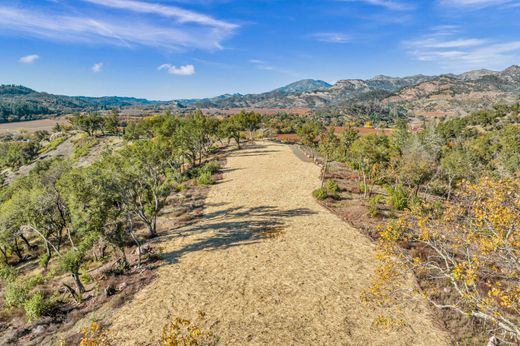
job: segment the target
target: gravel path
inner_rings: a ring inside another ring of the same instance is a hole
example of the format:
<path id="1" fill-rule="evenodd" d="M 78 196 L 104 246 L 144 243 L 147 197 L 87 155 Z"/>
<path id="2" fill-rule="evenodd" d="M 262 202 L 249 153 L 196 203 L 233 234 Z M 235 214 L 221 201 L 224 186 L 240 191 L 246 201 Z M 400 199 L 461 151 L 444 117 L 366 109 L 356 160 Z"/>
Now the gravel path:
<path id="1" fill-rule="evenodd" d="M 158 278 L 118 310 L 111 327 L 111 334 L 116 337 L 119 345 L 157 344 L 164 326 L 172 317 L 193 318 L 202 310 L 222 345 L 448 345 L 448 336 L 434 326 L 424 304 L 409 302 L 401 315 L 405 325 L 389 330 L 374 326 L 374 320 L 386 310 L 361 303 L 360 295 L 369 284 L 375 268 L 374 247 L 368 239 L 316 203 L 310 192 L 319 185 L 319 167 L 296 157 L 288 145 L 259 142 L 259 145 L 235 152 L 229 157 L 223 180 L 211 189 L 206 202 L 205 215 L 201 221 L 182 230 L 182 236 L 175 236 L 165 244 L 164 251 L 170 264 L 160 268 Z"/>

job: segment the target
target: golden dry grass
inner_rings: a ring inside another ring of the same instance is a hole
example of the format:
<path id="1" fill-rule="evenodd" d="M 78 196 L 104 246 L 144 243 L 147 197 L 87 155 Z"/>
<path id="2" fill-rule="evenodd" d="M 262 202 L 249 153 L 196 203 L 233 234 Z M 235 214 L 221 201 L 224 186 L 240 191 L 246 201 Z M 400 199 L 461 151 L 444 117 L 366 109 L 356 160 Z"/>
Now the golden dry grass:
<path id="1" fill-rule="evenodd" d="M 382 328 L 378 322 L 382 316 L 394 314 L 396 309 L 365 305 L 359 297 L 370 284 L 375 268 L 374 247 L 367 238 L 316 203 L 310 192 L 319 184 L 319 167 L 296 158 L 289 146 L 269 143 L 261 143 L 232 154 L 228 159 L 223 181 L 211 188 L 206 203 L 205 216 L 200 222 L 182 229 L 181 236 L 174 236 L 165 243 L 164 250 L 169 264 L 159 269 L 158 278 L 117 311 L 110 330 L 118 345 L 158 344 L 163 327 L 172 317 L 193 318 L 201 310 L 214 325 L 212 332 L 220 337 L 221 345 L 448 345 L 448 336 L 434 326 L 425 304 L 421 302 L 408 302 L 399 317 L 399 325 Z M 404 285 L 413 286 L 412 280 Z"/>

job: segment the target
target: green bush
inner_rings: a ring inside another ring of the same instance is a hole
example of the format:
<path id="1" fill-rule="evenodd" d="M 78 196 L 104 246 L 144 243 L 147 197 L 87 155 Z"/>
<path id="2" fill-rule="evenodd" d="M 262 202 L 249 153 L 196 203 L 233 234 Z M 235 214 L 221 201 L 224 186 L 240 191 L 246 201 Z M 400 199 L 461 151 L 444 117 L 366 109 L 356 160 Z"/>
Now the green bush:
<path id="1" fill-rule="evenodd" d="M 44 315 L 48 308 L 48 303 L 45 299 L 44 295 L 41 292 L 37 292 L 28 299 L 23 303 L 23 309 L 30 323 L 31 322 L 40 318 Z"/>
<path id="2" fill-rule="evenodd" d="M 60 269 L 64 272 L 78 272 L 80 268 L 81 264 L 83 260 L 83 254 L 79 251 L 75 250 L 71 250 L 66 253 L 60 257 L 59 261 L 60 265 Z"/>
<path id="3" fill-rule="evenodd" d="M 49 258 L 49 255 L 45 252 L 46 253 L 42 253 L 38 258 L 38 264 L 40 268 L 43 268 L 47 262 Z"/>
<path id="4" fill-rule="evenodd" d="M 5 306 L 9 309 L 16 308 L 22 308 L 24 303 L 27 299 L 28 293 L 28 288 L 16 281 L 12 281 L 7 284 L 5 288 L 3 293 Z"/>
<path id="5" fill-rule="evenodd" d="M 212 175 L 208 172 L 204 172 L 200 174 L 200 175 L 197 179 L 197 183 L 201 185 L 211 185 L 215 183 L 215 182 L 211 176 Z"/>
<path id="6" fill-rule="evenodd" d="M 61 144 L 66 140 L 66 137 L 62 136 L 64 137 L 59 137 L 50 142 L 46 145 L 40 150 L 40 154 L 42 154 L 50 152 L 54 150 Z"/>
<path id="7" fill-rule="evenodd" d="M 335 198 L 339 197 L 338 190 L 339 192 L 339 189 L 337 183 L 333 180 L 328 180 L 325 187 L 327 191 L 327 193 Z"/>
<path id="8" fill-rule="evenodd" d="M 37 274 L 37 275 L 32 276 L 26 280 L 25 279 L 25 284 L 24 284 L 27 289 L 27 290 L 31 290 L 35 287 L 39 285 L 44 283 L 45 279 L 44 278 L 41 274 Z"/>
<path id="9" fill-rule="evenodd" d="M 381 198 L 380 194 L 369 199 L 369 214 L 371 217 L 375 217 L 378 216 L 379 212 L 379 207 L 378 209 L 379 203 L 381 202 Z"/>
<path id="10" fill-rule="evenodd" d="M 80 274 L 80 280 L 85 284 L 89 284 L 93 282 L 94 280 L 92 276 L 92 275 L 89 274 L 88 271 L 84 270 L 82 270 Z"/>
<path id="11" fill-rule="evenodd" d="M 387 192 L 389 195 L 389 203 L 391 207 L 395 210 L 403 210 L 408 207 L 409 203 L 409 195 L 405 188 L 401 185 L 397 185 L 395 188 L 391 186 L 387 186 Z"/>
<path id="12" fill-rule="evenodd" d="M 211 174 L 213 174 L 217 173 L 220 169 L 221 168 L 219 163 L 216 161 L 211 161 L 207 163 L 202 167 L 201 171 L 204 172 Z"/>
<path id="13" fill-rule="evenodd" d="M 323 200 L 327 198 L 328 196 L 327 190 L 325 188 L 321 187 L 313 191 L 313 195 L 316 199 L 321 200 Z"/>
<path id="14" fill-rule="evenodd" d="M 16 277 L 17 271 L 16 273 L 16 269 L 6 264 L 2 263 L 0 263 L 0 280 L 4 282 L 9 282 L 13 281 Z"/>
<path id="15" fill-rule="evenodd" d="M 91 149 L 98 144 L 98 140 L 96 138 L 90 137 L 85 137 L 80 139 L 75 143 L 74 147 L 73 158 L 77 159 L 86 156 L 90 153 Z"/>

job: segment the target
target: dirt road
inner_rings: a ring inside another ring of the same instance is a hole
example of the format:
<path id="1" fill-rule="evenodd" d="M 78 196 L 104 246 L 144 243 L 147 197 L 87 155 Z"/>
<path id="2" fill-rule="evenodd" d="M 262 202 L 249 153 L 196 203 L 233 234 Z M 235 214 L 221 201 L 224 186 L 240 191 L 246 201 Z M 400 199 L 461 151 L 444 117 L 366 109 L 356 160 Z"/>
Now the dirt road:
<path id="1" fill-rule="evenodd" d="M 360 295 L 369 284 L 375 268 L 374 247 L 368 239 L 316 203 L 310 192 L 319 185 L 319 167 L 298 158 L 289 146 L 269 143 L 260 143 L 256 146 L 236 152 L 229 157 L 223 180 L 211 188 L 207 201 L 204 218 L 199 222 L 182 230 L 182 236 L 172 238 L 163 249 L 170 264 L 160 269 L 158 278 L 119 310 L 111 327 L 111 332 L 118 340 L 118 344 L 157 344 L 163 325 L 173 317 L 192 318 L 200 311 L 205 313 L 222 345 L 448 345 L 448 336 L 435 327 L 423 303 L 409 303 L 400 317 L 404 322 L 401 327 L 386 329 L 375 326 L 374 321 L 386 311 L 361 302 Z"/>

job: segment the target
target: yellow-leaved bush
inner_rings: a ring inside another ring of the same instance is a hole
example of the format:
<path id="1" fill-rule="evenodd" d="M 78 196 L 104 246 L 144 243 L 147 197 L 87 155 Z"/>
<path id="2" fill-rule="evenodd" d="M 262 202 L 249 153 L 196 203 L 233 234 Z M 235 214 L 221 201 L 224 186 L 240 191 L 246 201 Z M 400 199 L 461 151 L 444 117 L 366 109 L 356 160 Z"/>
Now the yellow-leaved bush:
<path id="1" fill-rule="evenodd" d="M 425 205 L 408 211 L 404 215 L 381 230 L 381 241 L 389 257 L 398 258 L 403 268 L 413 269 L 424 280 L 430 280 L 438 287 L 442 287 L 450 292 L 450 302 L 442 301 L 441 295 L 429 295 L 429 299 L 435 306 L 445 309 L 452 309 L 464 314 L 486 320 L 491 329 L 501 331 L 503 337 L 517 342 L 520 341 L 520 177 L 496 180 L 486 177 L 475 183 L 464 183 L 453 200 L 445 203 L 441 213 Z"/>

